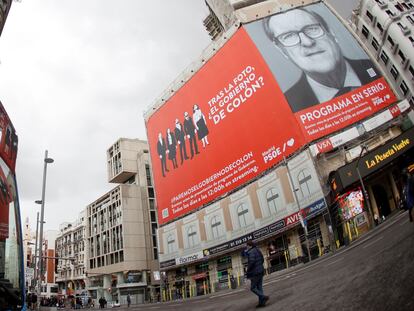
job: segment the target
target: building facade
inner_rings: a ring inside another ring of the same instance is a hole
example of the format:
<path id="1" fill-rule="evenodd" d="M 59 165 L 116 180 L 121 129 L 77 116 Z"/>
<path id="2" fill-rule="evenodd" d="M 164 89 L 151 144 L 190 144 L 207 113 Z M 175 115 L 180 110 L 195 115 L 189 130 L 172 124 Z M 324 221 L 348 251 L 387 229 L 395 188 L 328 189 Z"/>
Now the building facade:
<path id="1" fill-rule="evenodd" d="M 377 0 L 363 0 L 354 12 L 351 25 L 365 46 L 372 54 L 389 77 L 389 81 L 393 84 L 395 90 L 401 98 L 405 98 L 409 101 L 411 105 L 414 105 L 414 56 L 413 52 L 414 42 L 414 1 L 410 0 L 405 1 Z"/>
<path id="2" fill-rule="evenodd" d="M 383 75 L 377 62 L 352 33 L 351 29 L 325 1 L 270 1 L 230 1 L 225 5 L 216 1 L 206 1 L 211 15 L 204 21 L 214 40 L 197 61 L 177 78 L 144 115 L 150 147 L 156 190 L 159 222 L 158 237 L 163 299 L 167 300 L 204 294 L 242 284 L 244 280 L 246 259 L 240 254 L 247 240 L 254 240 L 265 255 L 265 266 L 268 273 L 308 261 L 351 242 L 397 211 L 402 188 L 401 171 L 413 163 L 413 108 L 409 97 L 405 98 L 389 82 L 393 76 Z M 353 84 L 341 92 L 336 88 L 330 97 L 315 93 L 319 86 L 310 87 L 308 65 L 295 58 L 293 48 L 300 44 L 312 46 L 328 39 L 342 57 L 341 66 L 346 69 L 342 82 Z M 291 36 L 285 37 L 270 26 L 270 17 L 295 15 Z M 320 100 L 318 104 L 298 108 L 293 105 L 294 98 L 304 95 L 305 101 Z M 371 82 L 365 82 L 353 64 L 367 64 L 365 72 Z M 196 128 L 185 132 L 185 139 L 178 133 L 189 118 Z M 306 29 L 304 15 L 318 27 Z M 293 136 L 296 121 L 304 135 Z M 280 96 L 269 93 L 257 95 L 266 88 L 275 90 Z M 295 116 L 288 126 L 283 124 L 291 115 Z M 263 149 L 254 149 L 259 139 Z M 292 136 L 282 138 L 288 130 Z M 260 70 L 264 60 L 267 69 Z M 222 73 L 220 77 L 214 74 L 218 69 Z M 299 85 L 295 93 L 290 90 Z"/>
<path id="3" fill-rule="evenodd" d="M 85 226 L 86 220 L 86 212 L 82 211 L 74 222 L 70 223 L 66 222 L 61 224 L 59 227 L 59 233 L 56 239 L 55 247 L 57 260 L 56 275 L 56 282 L 58 286 L 58 294 L 65 297 L 69 296 L 84 295 L 86 294 L 87 280 L 85 271 L 86 263 L 86 252 L 85 248 L 86 242 Z"/>
<path id="4" fill-rule="evenodd" d="M 121 138 L 107 150 L 108 170 L 108 180 L 119 185 L 86 207 L 86 232 L 88 249 L 87 258 L 87 271 L 89 282 L 88 291 L 95 300 L 104 297 L 108 301 L 116 301 L 126 305 L 126 296 L 130 295 L 132 303 L 142 303 L 152 300 L 156 300 L 159 292 L 158 248 L 156 237 L 157 221 L 148 152 L 148 147 L 145 141 Z"/>

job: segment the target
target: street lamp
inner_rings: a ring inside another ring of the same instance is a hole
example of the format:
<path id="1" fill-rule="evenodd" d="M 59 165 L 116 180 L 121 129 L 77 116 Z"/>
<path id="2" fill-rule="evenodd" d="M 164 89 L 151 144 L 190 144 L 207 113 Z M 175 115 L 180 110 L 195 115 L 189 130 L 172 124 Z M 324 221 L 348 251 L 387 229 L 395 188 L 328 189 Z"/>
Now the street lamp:
<path id="1" fill-rule="evenodd" d="M 41 293 L 41 284 L 43 272 L 43 247 L 42 249 L 43 241 L 43 232 L 44 214 L 45 192 L 46 186 L 46 182 L 47 164 L 51 164 L 55 161 L 51 158 L 48 158 L 48 152 L 49 151 L 45 150 L 44 164 L 43 177 L 42 192 L 42 196 L 41 200 L 36 200 L 35 203 L 41 205 L 41 209 L 40 230 L 40 235 L 38 244 L 39 246 L 39 273 L 38 278 L 40 279 L 38 282 L 38 295 L 40 299 Z"/>
<path id="2" fill-rule="evenodd" d="M 362 155 L 364 151 L 368 151 L 368 149 L 366 145 L 362 145 L 360 154 L 356 163 L 356 169 L 357 173 L 362 189 L 364 200 L 366 201 L 367 207 L 369 214 L 371 222 L 372 224 L 374 220 L 374 219 L 372 210 L 368 194 L 365 187 L 362 177 L 360 173 L 359 166 L 360 161 L 362 157 Z"/>
<path id="3" fill-rule="evenodd" d="M 302 214 L 300 206 L 300 203 L 297 195 L 297 191 L 300 189 L 295 189 L 295 186 L 293 182 L 292 176 L 291 176 L 289 167 L 286 159 L 284 155 L 283 160 L 284 158 L 284 163 L 286 167 L 289 179 L 293 189 L 292 190 L 296 201 L 298 205 L 298 216 L 300 220 L 300 222 L 304 230 L 305 235 L 305 239 L 307 250 L 309 261 L 312 261 L 309 242 L 308 235 L 307 225 L 305 224 L 306 220 L 304 220 Z"/>

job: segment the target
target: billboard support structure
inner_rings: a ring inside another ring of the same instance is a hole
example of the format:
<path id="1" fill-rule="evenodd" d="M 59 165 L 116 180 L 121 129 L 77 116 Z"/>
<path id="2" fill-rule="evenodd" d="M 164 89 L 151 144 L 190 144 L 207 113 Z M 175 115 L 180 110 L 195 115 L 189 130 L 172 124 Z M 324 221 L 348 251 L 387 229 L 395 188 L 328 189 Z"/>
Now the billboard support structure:
<path id="1" fill-rule="evenodd" d="M 298 211 L 301 212 L 300 205 L 297 195 L 297 191 L 300 189 L 295 189 L 293 181 L 288 164 L 286 160 L 286 159 L 285 155 L 283 158 L 284 164 L 286 167 L 289 178 L 289 180 L 292 186 L 292 191 L 293 193 L 298 206 Z M 302 215 L 300 212 L 299 215 L 300 222 L 304 230 L 305 234 L 305 238 L 307 250 L 309 261 L 312 261 L 310 251 L 309 241 L 308 236 L 308 232 L 307 228 L 306 219 L 304 220 Z"/>

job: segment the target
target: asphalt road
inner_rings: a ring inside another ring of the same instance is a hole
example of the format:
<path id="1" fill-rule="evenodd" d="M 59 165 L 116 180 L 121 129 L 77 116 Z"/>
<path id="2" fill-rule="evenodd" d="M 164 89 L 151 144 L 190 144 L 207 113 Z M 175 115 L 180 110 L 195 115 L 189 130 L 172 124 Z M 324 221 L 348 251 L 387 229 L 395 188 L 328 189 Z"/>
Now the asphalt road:
<path id="1" fill-rule="evenodd" d="M 407 212 L 395 215 L 367 234 L 349 246 L 341 249 L 334 254 L 329 254 L 310 263 L 265 277 L 264 284 L 265 293 L 270 296 L 269 304 L 261 310 L 298 310 L 302 311 L 313 310 L 347 310 L 380 311 L 384 310 L 409 311 L 414 311 L 414 223 L 409 223 Z M 221 292 L 213 295 L 193 298 L 185 301 L 137 306 L 131 306 L 130 310 L 215 310 L 254 310 L 258 299 L 249 291 L 243 288 Z M 116 310 L 127 310 L 122 307 Z"/>

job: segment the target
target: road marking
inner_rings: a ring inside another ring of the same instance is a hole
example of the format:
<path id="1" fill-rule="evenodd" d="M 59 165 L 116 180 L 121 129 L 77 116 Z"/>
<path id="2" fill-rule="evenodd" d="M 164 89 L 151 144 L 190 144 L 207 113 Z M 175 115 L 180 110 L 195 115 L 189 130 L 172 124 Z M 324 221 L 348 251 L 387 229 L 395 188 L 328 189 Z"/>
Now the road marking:
<path id="1" fill-rule="evenodd" d="M 339 258 L 338 259 L 331 262 L 325 265 L 325 266 L 329 266 L 338 262 L 344 259 L 343 257 Z"/>
<path id="2" fill-rule="evenodd" d="M 210 299 L 218 298 L 230 295 L 241 292 L 242 291 L 244 291 L 244 289 L 242 289 L 234 291 L 221 294 L 215 295 L 208 298 Z"/>
<path id="3" fill-rule="evenodd" d="M 376 239 L 364 245 L 363 248 L 366 248 L 377 242 L 382 239 L 383 239 L 383 236 L 381 236 Z"/>

